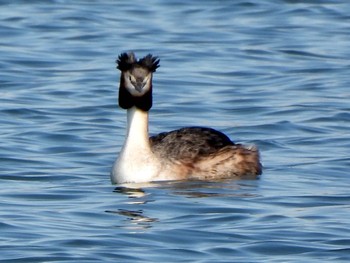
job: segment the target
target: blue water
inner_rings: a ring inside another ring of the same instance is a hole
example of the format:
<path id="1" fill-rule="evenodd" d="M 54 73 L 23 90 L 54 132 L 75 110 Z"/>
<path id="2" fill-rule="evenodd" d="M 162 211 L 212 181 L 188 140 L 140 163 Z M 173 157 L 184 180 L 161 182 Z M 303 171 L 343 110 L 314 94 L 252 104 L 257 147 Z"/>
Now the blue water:
<path id="1" fill-rule="evenodd" d="M 20 1 L 2 0 L 0 4 L 0 165 L 0 262 L 349 262 L 350 258 L 350 88 L 350 4 L 345 1 L 310 0 L 164 1 L 80 1 Z M 260 180 L 229 180 L 218 182 L 170 182 L 140 186 L 134 190 L 110 185 L 109 172 L 123 142 L 126 120 L 124 111 L 117 107 L 117 93 L 119 74 L 115 69 L 115 60 L 118 54 L 131 49 L 141 56 L 151 53 L 160 57 L 161 66 L 154 76 L 154 106 L 151 112 L 151 134 L 191 125 L 211 126 L 228 134 L 234 141 L 257 145 L 261 151 L 264 172 Z"/>

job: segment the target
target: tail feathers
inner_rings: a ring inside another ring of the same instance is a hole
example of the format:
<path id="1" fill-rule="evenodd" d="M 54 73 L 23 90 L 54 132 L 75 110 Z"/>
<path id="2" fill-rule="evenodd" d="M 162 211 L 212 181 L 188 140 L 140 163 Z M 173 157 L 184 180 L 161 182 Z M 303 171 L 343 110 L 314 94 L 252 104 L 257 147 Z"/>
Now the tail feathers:
<path id="1" fill-rule="evenodd" d="M 193 164 L 193 179 L 221 179 L 237 177 L 251 176 L 258 177 L 262 172 L 262 166 L 260 162 L 260 158 L 258 149 L 255 146 L 247 147 L 238 144 L 234 145 L 227 146 L 223 148 L 217 152 L 209 156 L 203 157 L 197 162 Z"/>

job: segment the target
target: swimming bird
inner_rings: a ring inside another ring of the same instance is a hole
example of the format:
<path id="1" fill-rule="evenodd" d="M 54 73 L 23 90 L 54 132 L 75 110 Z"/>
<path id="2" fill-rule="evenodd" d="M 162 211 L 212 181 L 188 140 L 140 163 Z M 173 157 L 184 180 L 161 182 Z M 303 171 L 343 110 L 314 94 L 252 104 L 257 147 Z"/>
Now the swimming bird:
<path id="1" fill-rule="evenodd" d="M 153 74 L 159 66 L 159 59 L 149 54 L 140 59 L 136 58 L 134 52 L 120 54 L 116 62 L 117 68 L 121 71 L 118 102 L 120 107 L 127 110 L 127 125 L 125 141 L 118 157 L 113 166 L 111 174 L 111 181 L 116 184 L 131 183 L 140 183 L 169 180 L 212 180 L 234 178 L 239 178 L 244 176 L 257 177 L 262 173 L 262 166 L 259 159 L 259 151 L 255 146 L 249 147 L 234 143 L 223 133 L 214 129 L 205 127 L 187 127 L 149 137 L 148 125 L 149 111 L 152 106 L 152 82 Z"/>

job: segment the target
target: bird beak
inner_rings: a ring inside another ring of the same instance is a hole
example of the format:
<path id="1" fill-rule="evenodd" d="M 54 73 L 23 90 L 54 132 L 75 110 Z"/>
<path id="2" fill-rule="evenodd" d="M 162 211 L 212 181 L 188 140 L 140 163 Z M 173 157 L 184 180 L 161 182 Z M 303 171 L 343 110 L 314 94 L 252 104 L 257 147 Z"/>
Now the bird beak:
<path id="1" fill-rule="evenodd" d="M 143 82 L 137 82 L 135 86 L 135 89 L 139 92 L 141 93 L 143 88 L 145 85 Z"/>

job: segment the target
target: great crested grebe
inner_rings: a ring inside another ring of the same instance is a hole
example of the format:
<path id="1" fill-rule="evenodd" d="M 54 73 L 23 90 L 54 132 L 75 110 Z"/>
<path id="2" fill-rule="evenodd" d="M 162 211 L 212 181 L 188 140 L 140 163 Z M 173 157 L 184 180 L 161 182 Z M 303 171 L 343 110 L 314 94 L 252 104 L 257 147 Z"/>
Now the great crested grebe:
<path id="1" fill-rule="evenodd" d="M 155 136 L 149 137 L 148 130 L 148 112 L 152 106 L 152 78 L 153 74 L 159 66 L 159 59 L 150 54 L 141 59 L 137 60 L 133 52 L 120 54 L 117 60 L 117 67 L 121 72 L 119 92 L 119 106 L 127 110 L 127 131 L 125 141 L 119 156 L 115 162 L 111 174 L 111 183 L 141 183 L 154 181 L 175 180 L 210 180 L 232 178 L 245 176 L 258 177 L 263 170 L 259 160 L 259 153 L 256 147 L 247 147 L 233 142 L 224 134 L 214 129 L 202 127 L 188 127 L 168 132 L 161 133 Z"/>

